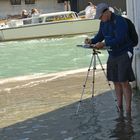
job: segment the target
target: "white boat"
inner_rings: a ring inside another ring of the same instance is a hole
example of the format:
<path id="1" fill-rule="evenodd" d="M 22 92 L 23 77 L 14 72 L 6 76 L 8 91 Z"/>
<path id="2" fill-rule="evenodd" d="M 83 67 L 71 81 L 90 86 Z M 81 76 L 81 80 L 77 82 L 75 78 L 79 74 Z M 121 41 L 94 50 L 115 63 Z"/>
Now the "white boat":
<path id="1" fill-rule="evenodd" d="M 89 19 L 83 19 L 78 16 L 75 12 L 71 11 L 66 11 L 64 12 L 60 12 L 44 14 L 41 14 L 36 17 L 22 19 L 12 20 L 8 21 L 5 25 L 1 25 L 0 30 L 0 41 L 20 40 L 25 39 L 37 38 L 50 37 L 60 36 L 71 35 L 82 34 L 89 33 L 93 33 L 98 31 L 99 25 L 99 20 Z"/>

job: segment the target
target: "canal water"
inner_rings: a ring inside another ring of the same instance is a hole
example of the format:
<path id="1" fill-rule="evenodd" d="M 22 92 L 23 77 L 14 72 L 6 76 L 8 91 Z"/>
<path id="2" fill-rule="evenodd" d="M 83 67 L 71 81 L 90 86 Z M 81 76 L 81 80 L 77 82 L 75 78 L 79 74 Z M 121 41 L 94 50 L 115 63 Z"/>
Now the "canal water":
<path id="1" fill-rule="evenodd" d="M 76 45 L 83 44 L 84 40 L 87 36 L 88 35 L 78 35 L 80 36 L 75 36 L 59 38 L 40 39 L 34 40 L 18 41 L 4 42 L 0 43 L 0 77 L 1 79 L 6 78 L 16 77 L 23 76 L 32 76 L 41 75 L 65 71 L 78 69 L 88 67 L 91 57 L 92 53 L 92 49 L 86 49 L 79 47 Z M 102 55 L 101 53 L 100 56 L 102 63 L 106 63 L 106 51 L 102 51 Z"/>

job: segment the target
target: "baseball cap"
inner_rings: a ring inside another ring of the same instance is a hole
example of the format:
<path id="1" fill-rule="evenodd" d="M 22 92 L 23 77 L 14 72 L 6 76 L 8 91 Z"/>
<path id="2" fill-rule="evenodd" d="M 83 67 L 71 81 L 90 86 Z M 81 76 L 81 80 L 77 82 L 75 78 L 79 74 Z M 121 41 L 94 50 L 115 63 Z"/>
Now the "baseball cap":
<path id="1" fill-rule="evenodd" d="M 103 12 L 105 9 L 109 9 L 109 5 L 105 3 L 101 3 L 97 5 L 96 8 L 96 12 L 95 19 L 99 19 L 103 13 Z"/>

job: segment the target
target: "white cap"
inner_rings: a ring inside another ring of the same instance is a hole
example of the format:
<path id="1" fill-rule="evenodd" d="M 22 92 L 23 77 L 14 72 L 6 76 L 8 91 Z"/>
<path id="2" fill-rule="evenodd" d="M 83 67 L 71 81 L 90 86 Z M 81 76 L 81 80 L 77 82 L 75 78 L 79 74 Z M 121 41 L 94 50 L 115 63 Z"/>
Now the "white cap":
<path id="1" fill-rule="evenodd" d="M 108 4 L 104 3 L 101 3 L 97 5 L 96 8 L 96 12 L 95 19 L 99 19 L 103 13 L 103 12 L 105 9 L 109 9 L 109 8 Z"/>

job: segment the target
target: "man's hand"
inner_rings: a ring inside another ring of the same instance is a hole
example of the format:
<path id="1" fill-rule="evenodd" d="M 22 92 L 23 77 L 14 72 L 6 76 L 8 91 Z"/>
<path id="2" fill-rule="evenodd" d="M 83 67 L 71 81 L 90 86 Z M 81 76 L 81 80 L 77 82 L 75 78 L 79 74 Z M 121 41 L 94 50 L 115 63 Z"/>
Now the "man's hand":
<path id="1" fill-rule="evenodd" d="M 102 49 L 105 45 L 105 43 L 103 42 L 99 42 L 95 44 L 95 48 L 98 49 Z"/>
<path id="2" fill-rule="evenodd" d="M 88 43 L 90 45 L 92 42 L 90 38 L 86 38 L 84 42 L 87 46 Z"/>

